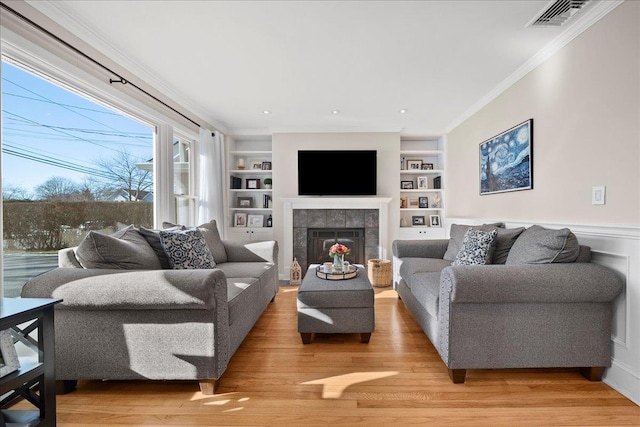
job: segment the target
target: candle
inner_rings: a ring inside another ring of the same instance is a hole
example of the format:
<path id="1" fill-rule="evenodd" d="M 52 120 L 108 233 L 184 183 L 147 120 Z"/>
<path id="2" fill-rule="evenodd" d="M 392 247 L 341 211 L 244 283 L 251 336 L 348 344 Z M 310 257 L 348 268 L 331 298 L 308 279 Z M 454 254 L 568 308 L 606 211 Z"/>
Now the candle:
<path id="1" fill-rule="evenodd" d="M 244 166 L 244 159 L 242 158 L 241 157 L 238 161 L 238 165 L 240 166 Z"/>

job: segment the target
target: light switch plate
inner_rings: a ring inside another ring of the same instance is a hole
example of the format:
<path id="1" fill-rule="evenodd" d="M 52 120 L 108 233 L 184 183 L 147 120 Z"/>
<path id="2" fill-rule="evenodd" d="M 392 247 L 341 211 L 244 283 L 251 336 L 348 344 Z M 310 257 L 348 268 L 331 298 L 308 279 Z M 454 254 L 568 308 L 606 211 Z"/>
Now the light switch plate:
<path id="1" fill-rule="evenodd" d="M 592 204 L 595 205 L 604 205 L 605 203 L 605 199 L 606 187 L 604 186 L 595 186 L 593 187 L 592 188 Z"/>

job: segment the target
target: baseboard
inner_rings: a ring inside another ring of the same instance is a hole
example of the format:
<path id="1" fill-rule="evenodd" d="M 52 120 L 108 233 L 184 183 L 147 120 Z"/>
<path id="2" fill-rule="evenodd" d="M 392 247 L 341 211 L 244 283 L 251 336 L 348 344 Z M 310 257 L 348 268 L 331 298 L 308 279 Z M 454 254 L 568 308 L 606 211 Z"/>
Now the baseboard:
<path id="1" fill-rule="evenodd" d="M 619 392 L 629 399 L 637 405 L 640 406 L 640 377 L 628 367 L 615 361 L 615 358 L 612 362 L 612 366 L 605 370 L 603 378 L 603 382 Z"/>

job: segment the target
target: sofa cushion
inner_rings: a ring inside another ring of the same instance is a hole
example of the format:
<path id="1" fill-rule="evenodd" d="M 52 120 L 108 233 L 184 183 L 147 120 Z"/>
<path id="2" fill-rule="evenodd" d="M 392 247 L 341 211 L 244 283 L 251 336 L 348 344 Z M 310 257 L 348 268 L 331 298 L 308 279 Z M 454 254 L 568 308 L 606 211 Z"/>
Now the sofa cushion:
<path id="1" fill-rule="evenodd" d="M 236 278 L 251 277 L 260 278 L 267 270 L 273 266 L 273 264 L 266 262 L 227 262 L 220 264 L 216 264 L 216 268 L 218 268 L 224 272 L 227 278 Z"/>
<path id="2" fill-rule="evenodd" d="M 443 258 L 448 261 L 452 261 L 455 259 L 461 248 L 464 237 L 468 229 L 488 231 L 504 227 L 504 223 L 498 222 L 500 223 L 485 224 L 473 226 L 466 225 L 452 224 L 450 230 L 450 238 L 448 246 Z"/>
<path id="3" fill-rule="evenodd" d="M 172 269 L 210 269 L 216 266 L 210 251 L 206 244 L 201 232 L 198 228 L 190 228 L 183 230 L 172 230 L 174 231 L 162 230 L 159 232 L 160 240 L 171 265 Z"/>
<path id="4" fill-rule="evenodd" d="M 490 263 L 496 237 L 498 233 L 496 229 L 489 231 L 477 230 L 469 229 L 465 235 L 462 246 L 451 265 L 482 265 Z"/>
<path id="5" fill-rule="evenodd" d="M 161 230 L 148 229 L 141 226 L 138 230 L 139 232 L 147 241 L 156 254 L 160 262 L 162 269 L 170 269 L 171 265 L 160 240 L 159 231 Z M 176 226 L 167 230 L 169 231 L 181 229 L 185 228 L 181 226 Z"/>
<path id="6" fill-rule="evenodd" d="M 228 261 L 228 258 L 225 247 L 220 237 L 216 220 L 212 220 L 209 222 L 198 226 L 203 235 L 207 245 L 216 263 L 224 263 Z M 178 226 L 178 225 L 168 222 L 163 222 L 163 226 L 165 229 Z"/>
<path id="7" fill-rule="evenodd" d="M 525 231 L 525 227 L 511 228 L 500 228 L 496 228 L 497 232 L 498 233 L 495 240 L 495 248 L 491 260 L 491 264 L 505 264 L 509 253 L 513 245 L 519 236 Z"/>
<path id="8" fill-rule="evenodd" d="M 413 276 L 418 273 L 426 272 L 430 272 L 439 274 L 443 268 L 451 265 L 451 262 L 446 260 L 433 258 L 415 258 L 408 257 L 400 259 L 401 263 L 399 269 L 399 274 L 405 281 L 410 289 L 413 281 Z"/>
<path id="9" fill-rule="evenodd" d="M 411 284 L 407 283 L 410 288 L 412 293 L 420 304 L 424 307 L 429 314 L 435 318 L 437 318 L 438 314 L 440 283 L 440 272 L 420 272 L 413 275 L 411 279 Z"/>
<path id="10" fill-rule="evenodd" d="M 250 277 L 245 277 L 241 278 L 237 277 L 235 278 L 227 278 L 227 292 L 229 324 L 230 326 L 240 319 L 246 318 L 245 312 L 248 306 L 258 299 L 258 293 L 259 287 L 256 283 L 258 279 Z"/>
<path id="11" fill-rule="evenodd" d="M 131 226 L 130 226 L 111 235 L 107 235 L 91 231 L 87 235 L 76 248 L 75 254 L 78 261 L 83 268 L 114 269 L 137 270 L 137 269 L 152 270 L 161 268 L 160 262 L 154 251 L 143 236 Z"/>
<path id="12" fill-rule="evenodd" d="M 580 252 L 580 247 L 577 238 L 568 228 L 558 229 L 547 229 L 540 226 L 534 225 L 525 230 L 518 238 L 509 253 L 506 263 L 507 265 L 530 264 L 561 263 L 574 262 L 577 258 Z"/>

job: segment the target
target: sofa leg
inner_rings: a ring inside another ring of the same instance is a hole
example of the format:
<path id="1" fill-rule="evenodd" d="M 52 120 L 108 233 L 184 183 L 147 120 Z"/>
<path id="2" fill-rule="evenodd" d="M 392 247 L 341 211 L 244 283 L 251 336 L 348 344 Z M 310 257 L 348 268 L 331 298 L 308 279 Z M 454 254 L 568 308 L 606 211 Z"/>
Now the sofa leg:
<path id="1" fill-rule="evenodd" d="M 311 343 L 312 335 L 311 333 L 300 333 L 303 344 L 309 344 Z"/>
<path id="2" fill-rule="evenodd" d="M 371 335 L 371 333 L 361 333 L 361 343 L 369 343 Z"/>
<path id="3" fill-rule="evenodd" d="M 454 384 L 461 384 L 465 382 L 466 374 L 466 369 L 448 369 L 448 373 L 450 378 Z"/>
<path id="4" fill-rule="evenodd" d="M 77 380 L 57 380 L 56 383 L 56 394 L 59 395 L 67 394 L 75 390 L 77 385 Z"/>
<path id="5" fill-rule="evenodd" d="M 214 395 L 218 387 L 219 382 L 214 379 L 207 379 L 205 380 L 199 380 L 200 389 L 203 395 Z"/>
<path id="6" fill-rule="evenodd" d="M 605 367 L 582 367 L 584 368 L 580 368 L 580 372 L 582 376 L 583 376 L 590 381 L 601 381 L 604 371 Z"/>

